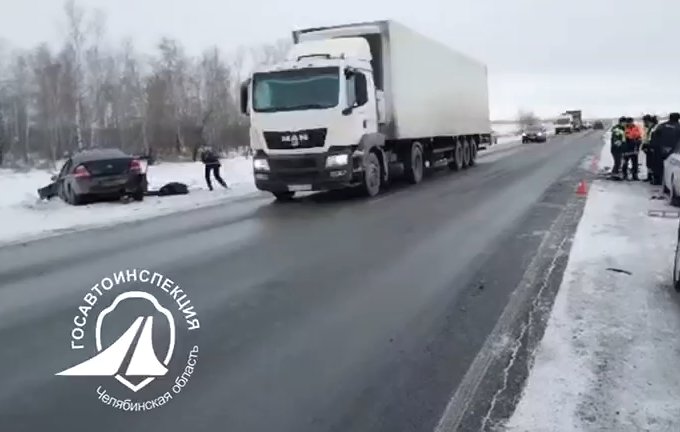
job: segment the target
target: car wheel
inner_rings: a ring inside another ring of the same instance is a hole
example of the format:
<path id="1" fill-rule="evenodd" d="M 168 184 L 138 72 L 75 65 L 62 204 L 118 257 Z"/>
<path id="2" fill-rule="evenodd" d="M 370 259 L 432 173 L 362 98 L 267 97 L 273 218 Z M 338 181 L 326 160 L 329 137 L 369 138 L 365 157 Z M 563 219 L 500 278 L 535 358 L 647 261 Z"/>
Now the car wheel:
<path id="1" fill-rule="evenodd" d="M 277 201 L 281 202 L 290 201 L 294 198 L 295 192 L 289 191 L 284 191 L 280 192 L 272 192 L 275 197 Z"/>
<path id="2" fill-rule="evenodd" d="M 676 190 L 675 189 L 675 183 L 674 178 L 671 178 L 671 184 L 668 186 L 669 190 L 669 204 L 672 206 L 676 207 L 680 207 L 680 198 L 677 194 Z"/>
<path id="3" fill-rule="evenodd" d="M 132 194 L 132 198 L 136 201 L 143 201 L 144 197 L 144 192 L 141 190 L 137 191 L 136 191 Z"/>
<path id="4" fill-rule="evenodd" d="M 69 187 L 68 185 L 66 194 L 67 200 L 68 203 L 75 206 L 81 205 L 83 202 L 83 200 L 81 196 L 74 192 L 70 186 Z"/>

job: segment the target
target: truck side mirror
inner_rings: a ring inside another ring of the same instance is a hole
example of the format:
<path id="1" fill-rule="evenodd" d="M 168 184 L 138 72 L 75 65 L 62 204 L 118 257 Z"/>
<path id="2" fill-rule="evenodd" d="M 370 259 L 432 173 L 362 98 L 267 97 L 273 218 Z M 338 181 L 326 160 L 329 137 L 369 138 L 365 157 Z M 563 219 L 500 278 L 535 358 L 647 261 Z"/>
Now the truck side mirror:
<path id="1" fill-rule="evenodd" d="M 242 114 L 248 116 L 248 93 L 250 80 L 246 80 L 241 84 L 240 91 L 240 109 Z"/>
<path id="2" fill-rule="evenodd" d="M 363 73 L 357 73 L 355 76 L 355 82 L 354 80 L 355 88 L 356 102 L 357 106 L 361 106 L 368 102 L 367 82 L 366 77 Z"/>

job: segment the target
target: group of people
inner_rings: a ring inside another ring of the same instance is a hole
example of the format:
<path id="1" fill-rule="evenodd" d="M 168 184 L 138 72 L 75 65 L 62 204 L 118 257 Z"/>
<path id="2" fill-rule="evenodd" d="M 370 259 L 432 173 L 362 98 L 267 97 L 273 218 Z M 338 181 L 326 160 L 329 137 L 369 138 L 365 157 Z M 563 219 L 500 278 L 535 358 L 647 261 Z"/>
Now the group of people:
<path id="1" fill-rule="evenodd" d="M 643 129 L 636 124 L 633 118 L 627 117 L 621 117 L 616 125 L 611 130 L 611 151 L 614 161 L 614 166 L 611 173 L 613 178 L 621 180 L 628 180 L 629 166 L 632 180 L 637 181 L 639 168 L 639 154 L 642 150 L 646 156 L 646 165 L 648 172 L 647 181 L 654 185 L 660 185 L 663 179 L 664 161 L 672 153 L 680 148 L 680 113 L 671 113 L 667 122 L 659 123 L 657 116 L 648 114 L 643 117 Z"/>

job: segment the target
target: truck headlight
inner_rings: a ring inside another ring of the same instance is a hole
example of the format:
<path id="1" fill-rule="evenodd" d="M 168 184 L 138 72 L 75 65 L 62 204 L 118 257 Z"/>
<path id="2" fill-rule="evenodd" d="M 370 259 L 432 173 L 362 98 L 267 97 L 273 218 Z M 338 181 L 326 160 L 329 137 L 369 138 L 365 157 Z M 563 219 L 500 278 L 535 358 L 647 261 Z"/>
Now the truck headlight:
<path id="1" fill-rule="evenodd" d="M 270 171 L 270 168 L 267 159 L 261 158 L 255 158 L 257 159 L 253 159 L 253 167 L 255 171 Z"/>
<path id="2" fill-rule="evenodd" d="M 328 168 L 332 167 L 347 166 L 349 159 L 349 154 L 336 154 L 327 156 L 326 161 L 326 167 Z"/>

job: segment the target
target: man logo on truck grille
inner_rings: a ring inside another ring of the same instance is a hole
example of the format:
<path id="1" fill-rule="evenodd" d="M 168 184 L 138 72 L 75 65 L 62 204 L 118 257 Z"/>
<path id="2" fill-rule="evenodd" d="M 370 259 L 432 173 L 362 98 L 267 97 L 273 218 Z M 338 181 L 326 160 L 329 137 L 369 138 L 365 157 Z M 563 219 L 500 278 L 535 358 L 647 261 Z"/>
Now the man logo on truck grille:
<path id="1" fill-rule="evenodd" d="M 172 364 L 178 336 L 191 337 L 200 324 L 193 306 L 182 289 L 171 280 L 158 273 L 134 269 L 117 272 L 94 285 L 84 297 L 73 320 L 74 326 L 71 332 L 71 350 L 85 350 L 85 329 L 89 316 L 96 317 L 94 329 L 94 347 L 88 347 L 93 354 L 81 362 L 56 374 L 60 376 L 97 377 L 112 377 L 133 393 L 139 392 L 157 379 L 162 379 L 169 375 L 171 389 L 174 394 L 179 394 L 190 378 L 197 362 L 198 346 L 183 341 L 183 346 L 192 347 L 186 357 L 186 363 Z M 99 400 L 103 403 L 124 411 L 146 411 L 165 404 L 173 397 L 170 390 L 149 400 L 137 401 L 111 395 L 100 385 L 97 390 Z M 144 286 L 136 290 L 124 290 L 95 315 L 89 311 L 98 309 L 108 292 L 126 283 L 147 284 L 168 294 L 158 297 Z M 159 298 L 165 304 L 171 308 L 163 307 Z M 177 310 L 173 316 L 172 308 Z"/>
<path id="2" fill-rule="evenodd" d="M 305 133 L 299 133 L 301 134 L 296 134 L 286 135 L 282 136 L 282 142 L 290 142 L 291 147 L 295 148 L 299 146 L 301 142 L 305 141 L 305 142 L 309 140 L 309 136 Z"/>

